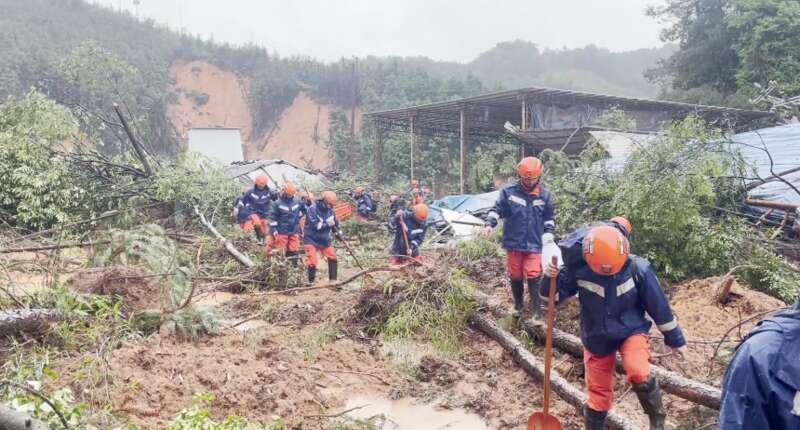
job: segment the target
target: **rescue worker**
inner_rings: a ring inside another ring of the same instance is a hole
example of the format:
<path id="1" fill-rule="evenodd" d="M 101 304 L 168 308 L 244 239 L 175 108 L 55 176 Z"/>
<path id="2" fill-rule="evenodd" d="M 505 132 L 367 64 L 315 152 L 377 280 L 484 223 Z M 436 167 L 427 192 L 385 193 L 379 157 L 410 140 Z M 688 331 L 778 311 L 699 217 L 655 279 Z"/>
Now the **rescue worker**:
<path id="1" fill-rule="evenodd" d="M 500 218 L 505 220 L 503 230 L 502 245 L 507 255 L 507 271 L 510 278 L 515 314 L 519 314 L 524 309 L 524 285 L 526 277 L 532 310 L 536 316 L 540 314 L 540 300 L 537 288 L 541 272 L 541 264 L 543 253 L 548 260 L 554 254 L 561 260 L 559 248 L 554 242 L 555 220 L 555 209 L 549 192 L 540 182 L 543 169 L 542 162 L 536 157 L 525 157 L 519 163 L 517 169 L 519 180 L 502 190 L 493 208 L 489 213 L 485 224 L 489 230 L 496 227 Z"/>
<path id="2" fill-rule="evenodd" d="M 257 237 L 260 243 L 267 237 L 268 231 L 268 220 L 271 202 L 277 199 L 277 193 L 268 187 L 268 178 L 264 173 L 257 177 L 253 188 L 243 193 L 238 203 L 239 207 L 239 212 L 241 215 L 243 207 L 248 214 L 248 218 L 241 226 L 246 232 L 255 229 Z"/>
<path id="3" fill-rule="evenodd" d="M 356 202 L 357 210 L 357 218 L 362 221 L 367 221 L 369 218 L 377 209 L 375 202 L 369 194 L 365 192 L 364 186 L 358 186 L 353 189 L 352 196 Z"/>
<path id="4" fill-rule="evenodd" d="M 389 198 L 389 218 L 387 223 L 387 227 L 390 233 L 394 234 L 397 228 L 395 215 L 398 210 L 405 208 L 405 201 L 395 194 L 391 194 Z"/>
<path id="5" fill-rule="evenodd" d="M 607 412 L 611 409 L 613 400 L 615 355 L 619 351 L 627 378 L 649 418 L 651 430 L 664 430 L 666 415 L 658 382 L 650 373 L 650 349 L 647 336 L 652 324 L 645 314 L 649 315 L 663 335 L 665 344 L 672 348 L 673 355 L 681 359 L 686 349 L 686 342 L 653 269 L 646 259 L 629 254 L 629 240 L 616 226 L 600 225 L 592 228 L 582 239 L 583 264 L 577 265 L 568 263 L 560 270 L 550 262 L 546 262 L 540 292 L 546 302 L 551 277 L 557 276 L 557 302 L 562 302 L 577 294 L 580 304 L 581 336 L 584 347 L 584 360 L 588 402 L 584 410 L 585 428 L 591 430 L 603 430 Z"/>
<path id="6" fill-rule="evenodd" d="M 427 228 L 428 207 L 424 204 L 418 204 L 409 209 L 400 209 L 393 215 L 394 221 L 397 226 L 389 260 L 389 264 L 396 265 L 406 264 L 411 260 L 418 262 L 422 262 L 422 257 L 420 251 L 420 247 L 424 239 Z"/>
<path id="7" fill-rule="evenodd" d="M 620 216 L 616 216 L 605 222 L 600 222 L 580 227 L 568 234 L 562 237 L 558 244 L 563 257 L 563 263 L 574 269 L 585 264 L 583 257 L 583 250 L 582 246 L 584 237 L 595 227 L 605 225 L 614 227 L 618 230 L 630 241 L 630 235 L 632 231 L 632 224 L 624 217 Z"/>
<path id="8" fill-rule="evenodd" d="M 723 383 L 721 405 L 718 430 L 766 429 L 775 430 L 800 429 L 800 358 L 800 297 L 790 309 L 781 311 L 770 317 L 766 318 L 748 334 L 736 351 L 726 371 Z"/>
<path id="9" fill-rule="evenodd" d="M 332 245 L 332 233 L 339 231 L 339 223 L 333 209 L 337 201 L 337 195 L 332 191 L 324 191 L 320 199 L 310 206 L 307 213 L 303 240 L 305 250 L 309 282 L 313 283 L 316 277 L 318 258 L 317 252 L 321 252 L 328 262 L 329 280 L 333 281 L 337 280 L 337 259 L 334 247 Z"/>
<path id="10" fill-rule="evenodd" d="M 272 207 L 270 218 L 270 227 L 272 234 L 271 238 L 273 247 L 284 251 L 286 256 L 292 260 L 293 265 L 297 266 L 297 259 L 300 249 L 300 219 L 306 212 L 306 207 L 296 195 L 296 186 L 292 183 L 286 182 L 283 187 L 281 195 Z"/>

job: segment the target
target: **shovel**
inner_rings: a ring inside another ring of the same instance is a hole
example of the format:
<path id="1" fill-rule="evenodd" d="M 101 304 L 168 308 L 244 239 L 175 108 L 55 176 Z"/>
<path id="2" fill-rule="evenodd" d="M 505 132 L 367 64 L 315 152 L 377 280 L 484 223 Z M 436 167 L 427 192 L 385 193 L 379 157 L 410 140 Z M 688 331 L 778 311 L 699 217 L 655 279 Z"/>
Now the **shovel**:
<path id="1" fill-rule="evenodd" d="M 550 394 L 550 373 L 552 361 L 552 346 L 553 328 L 555 308 L 555 295 L 557 287 L 557 276 L 550 278 L 550 283 L 548 295 L 548 308 L 546 318 L 547 322 L 544 365 L 544 389 L 543 412 L 536 412 L 529 417 L 527 430 L 562 430 L 561 422 L 555 417 L 549 414 Z M 557 268 L 558 260 L 554 255 L 551 263 Z"/>

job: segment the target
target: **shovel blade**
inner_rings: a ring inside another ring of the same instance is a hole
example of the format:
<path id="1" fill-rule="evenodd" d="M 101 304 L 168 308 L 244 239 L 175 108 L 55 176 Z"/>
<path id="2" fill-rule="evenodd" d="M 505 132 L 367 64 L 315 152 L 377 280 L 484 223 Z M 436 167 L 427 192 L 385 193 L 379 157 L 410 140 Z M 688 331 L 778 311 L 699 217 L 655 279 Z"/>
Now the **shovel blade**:
<path id="1" fill-rule="evenodd" d="M 546 415 L 542 412 L 536 412 L 529 417 L 528 423 L 527 430 L 561 430 L 562 428 L 560 421 L 555 417 L 551 415 Z"/>

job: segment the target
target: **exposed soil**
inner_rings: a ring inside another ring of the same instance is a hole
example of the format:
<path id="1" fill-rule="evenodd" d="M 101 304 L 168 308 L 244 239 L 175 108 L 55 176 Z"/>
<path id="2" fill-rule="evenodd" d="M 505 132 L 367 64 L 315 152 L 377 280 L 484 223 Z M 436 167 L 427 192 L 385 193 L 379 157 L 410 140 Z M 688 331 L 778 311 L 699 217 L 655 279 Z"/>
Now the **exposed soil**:
<path id="1" fill-rule="evenodd" d="M 203 61 L 176 61 L 170 68 L 170 83 L 168 91 L 174 99 L 167 105 L 167 117 L 182 138 L 183 147 L 186 147 L 189 129 L 194 128 L 237 128 L 241 130 L 242 139 L 245 144 L 253 141 L 253 119 L 248 103 L 249 83 L 232 72 Z"/>
<path id="2" fill-rule="evenodd" d="M 142 268 L 127 266 L 111 266 L 113 267 L 90 268 L 77 271 L 67 282 L 67 286 L 73 290 L 80 293 L 106 295 L 113 295 L 121 297 L 122 310 L 127 315 L 146 309 L 160 308 L 161 291 L 157 283 L 157 278 L 153 278 L 148 270 Z"/>

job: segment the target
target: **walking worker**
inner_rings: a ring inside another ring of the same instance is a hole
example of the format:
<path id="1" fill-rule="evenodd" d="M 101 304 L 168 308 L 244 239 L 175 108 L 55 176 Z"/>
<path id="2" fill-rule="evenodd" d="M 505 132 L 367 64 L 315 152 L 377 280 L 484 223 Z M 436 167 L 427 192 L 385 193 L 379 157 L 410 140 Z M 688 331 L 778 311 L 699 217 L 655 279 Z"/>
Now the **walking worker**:
<path id="1" fill-rule="evenodd" d="M 420 252 L 420 247 L 424 239 L 427 228 L 428 207 L 424 204 L 418 204 L 409 209 L 400 209 L 394 215 L 394 224 L 397 226 L 389 260 L 390 264 L 395 265 L 401 265 L 409 263 L 409 260 L 420 262 L 422 261 L 422 256 Z"/>
<path id="2" fill-rule="evenodd" d="M 547 301 L 549 278 L 557 277 L 557 302 L 561 302 L 577 294 L 580 303 L 581 335 L 584 346 L 584 360 L 588 402 L 584 410 L 585 428 L 589 430 L 603 430 L 607 413 L 613 404 L 614 373 L 616 352 L 620 353 L 627 378 L 649 418 L 651 430 L 664 430 L 666 415 L 658 382 L 650 373 L 650 349 L 647 335 L 652 325 L 645 312 L 651 317 L 663 335 L 665 344 L 670 347 L 677 358 L 682 358 L 686 348 L 686 342 L 653 269 L 646 259 L 629 254 L 629 241 L 618 226 L 600 225 L 591 228 L 582 239 L 582 263 L 576 264 L 567 260 L 561 271 L 550 262 L 546 262 L 540 290 L 543 300 Z"/>
<path id="3" fill-rule="evenodd" d="M 250 231 L 254 229 L 259 242 L 263 241 L 267 237 L 268 231 L 268 218 L 272 201 L 277 200 L 277 192 L 271 190 L 268 184 L 268 179 L 265 174 L 261 174 L 256 179 L 253 188 L 243 193 L 237 204 L 239 208 L 240 219 L 243 211 L 248 215 L 244 222 L 239 222 L 244 231 Z"/>
<path id="4" fill-rule="evenodd" d="M 800 358 L 800 297 L 790 309 L 781 311 L 763 320 L 746 337 L 736 351 L 726 371 L 722 388 L 722 396 L 718 430 L 766 429 L 775 430 L 800 429 Z"/>
<path id="5" fill-rule="evenodd" d="M 375 202 L 371 196 L 366 192 L 363 186 L 358 186 L 353 189 L 352 196 L 356 202 L 357 208 L 357 218 L 362 221 L 367 221 L 370 217 L 377 209 Z"/>
<path id="6" fill-rule="evenodd" d="M 555 209 L 549 192 L 540 182 L 543 171 L 542 161 L 534 157 L 524 157 L 517 166 L 518 181 L 502 190 L 493 208 L 488 215 L 486 225 L 490 230 L 496 227 L 500 218 L 504 219 L 502 245 L 507 255 L 507 270 L 510 278 L 514 305 L 514 312 L 518 314 L 524 307 L 524 284 L 527 277 L 531 307 L 535 314 L 540 314 L 540 298 L 538 292 L 538 284 L 541 273 L 541 264 L 543 253 L 547 262 L 554 255 L 561 259 L 560 250 L 554 241 L 555 221 Z"/>
<path id="7" fill-rule="evenodd" d="M 337 201 L 337 195 L 332 191 L 324 191 L 320 199 L 310 206 L 307 213 L 303 241 L 305 250 L 309 282 L 313 283 L 316 277 L 318 258 L 317 253 L 321 252 L 328 262 L 329 280 L 333 281 L 337 280 L 337 257 L 332 242 L 332 233 L 339 231 L 339 223 L 333 209 Z"/>
<path id="8" fill-rule="evenodd" d="M 295 266 L 297 265 L 297 259 L 300 249 L 300 219 L 306 212 L 306 207 L 296 195 L 296 186 L 292 183 L 288 182 L 283 185 L 282 191 L 277 201 L 272 206 L 272 210 L 270 216 L 270 229 L 272 234 L 268 248 L 268 254 L 270 254 L 272 249 L 276 248 L 284 251 L 286 256 L 290 258 Z"/>

